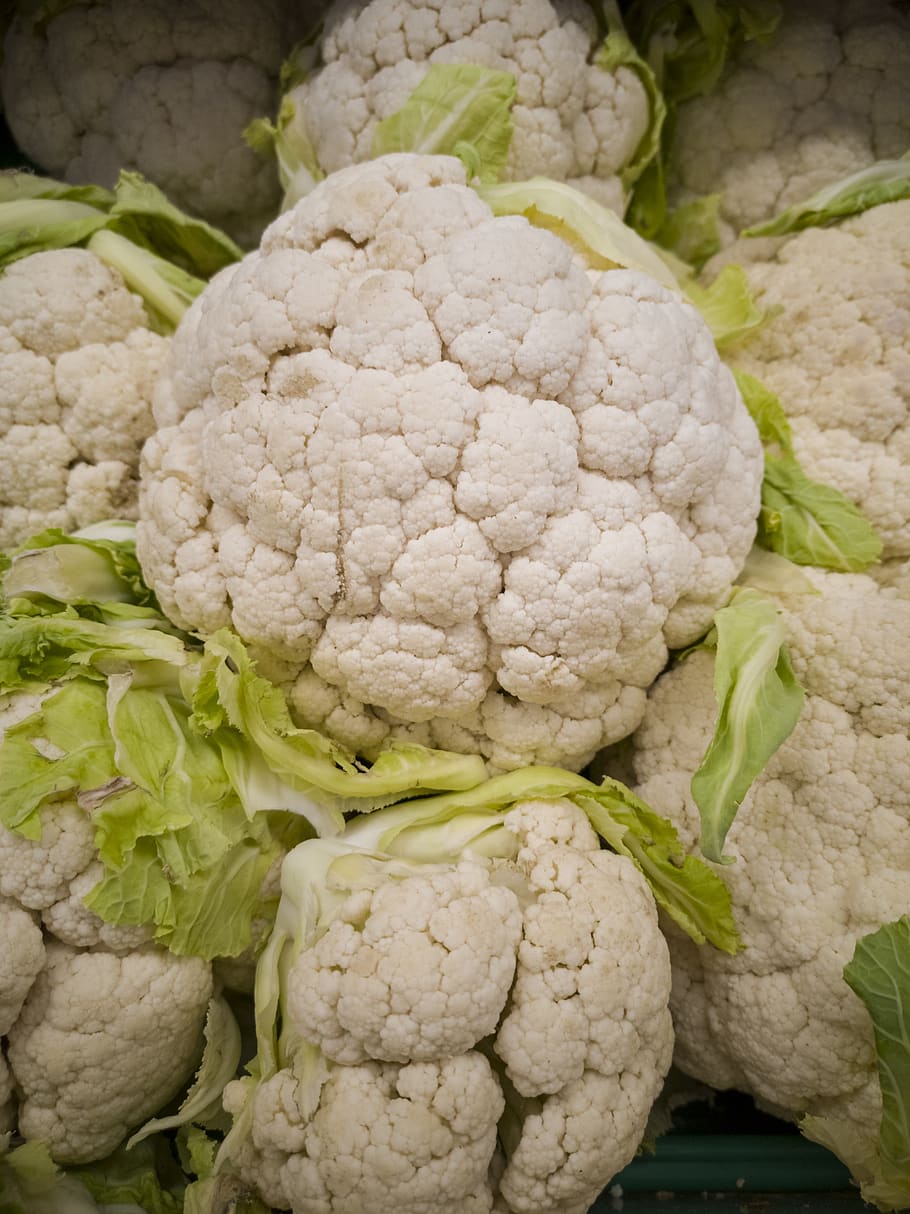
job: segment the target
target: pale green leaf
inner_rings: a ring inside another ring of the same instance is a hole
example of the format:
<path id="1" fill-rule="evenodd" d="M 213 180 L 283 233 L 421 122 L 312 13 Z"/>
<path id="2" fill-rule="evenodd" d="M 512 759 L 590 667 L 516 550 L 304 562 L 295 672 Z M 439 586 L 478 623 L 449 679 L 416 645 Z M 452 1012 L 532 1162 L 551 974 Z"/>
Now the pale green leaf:
<path id="1" fill-rule="evenodd" d="M 377 124 L 373 132 L 372 156 L 396 152 L 455 155 L 464 161 L 468 178 L 488 182 L 497 181 L 505 166 L 513 130 L 511 112 L 516 92 L 516 81 L 511 73 L 463 63 L 432 64 L 400 109 Z"/>
<path id="2" fill-rule="evenodd" d="M 800 202 L 788 208 L 771 220 L 749 227 L 740 234 L 745 237 L 780 236 L 817 226 L 826 226 L 842 218 L 858 214 L 876 206 L 910 197 L 910 151 L 900 158 L 881 160 L 822 188 Z"/>
<path id="3" fill-rule="evenodd" d="M 602 7 L 608 33 L 593 58 L 593 65 L 612 75 L 622 68 L 632 72 L 637 76 L 648 102 L 649 121 L 633 155 L 619 173 L 624 189 L 629 190 L 641 176 L 645 169 L 659 154 L 662 132 L 667 112 L 665 100 L 653 70 L 634 45 L 627 32 L 615 0 L 605 0 Z"/>
<path id="4" fill-rule="evenodd" d="M 701 816 L 700 848 L 705 857 L 716 862 L 729 862 L 722 852 L 727 833 L 752 782 L 794 728 L 802 712 L 805 694 L 794 674 L 785 645 L 785 624 L 774 603 L 749 588 L 735 590 L 729 604 L 714 614 L 716 641 L 714 684 L 718 713 L 711 742 L 691 782 L 692 794 Z"/>
<path id="5" fill-rule="evenodd" d="M 241 1031 L 230 1007 L 223 995 L 216 995 L 210 1000 L 204 1026 L 204 1046 L 202 1058 L 193 1082 L 176 1112 L 169 1116 L 150 1119 L 125 1143 L 128 1151 L 154 1133 L 175 1129 L 193 1122 L 203 1125 L 221 1110 L 221 1097 L 226 1084 L 236 1077 L 241 1057 Z"/>
<path id="6" fill-rule="evenodd" d="M 770 310 L 759 307 L 755 299 L 743 268 L 737 264 L 731 263 L 726 265 L 707 287 L 690 278 L 683 283 L 686 293 L 702 314 L 708 325 L 719 348 L 744 340 L 765 324 L 772 316 Z"/>
<path id="7" fill-rule="evenodd" d="M 846 1118 L 806 1117 L 799 1124 L 804 1134 L 835 1152 L 847 1165 L 861 1188 L 863 1198 L 884 1211 L 902 1210 L 910 1206 L 910 916 L 904 916 L 857 940 L 853 957 L 844 969 L 844 979 L 862 1001 L 872 1019 L 883 1114 L 878 1125 L 858 1126 Z"/>
<path id="8" fill-rule="evenodd" d="M 797 564 L 820 566 L 842 572 L 860 572 L 881 559 L 882 542 L 872 525 L 859 509 L 834 487 L 811 480 L 793 457 L 766 456 L 758 539 L 762 544 Z"/>
<path id="9" fill-rule="evenodd" d="M 580 252 L 589 266 L 595 269 L 627 268 L 645 272 L 676 292 L 680 290 L 676 277 L 658 252 L 612 211 L 582 192 L 564 183 L 540 176 L 526 181 L 479 186 L 476 191 L 496 215 L 522 214 L 536 226 L 551 230 Z"/>

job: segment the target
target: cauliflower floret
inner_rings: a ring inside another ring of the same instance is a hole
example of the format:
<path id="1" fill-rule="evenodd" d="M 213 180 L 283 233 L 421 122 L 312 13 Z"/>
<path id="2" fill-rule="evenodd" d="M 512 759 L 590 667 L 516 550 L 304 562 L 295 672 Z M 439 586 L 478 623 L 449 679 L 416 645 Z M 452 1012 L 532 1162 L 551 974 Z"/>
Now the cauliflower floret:
<path id="1" fill-rule="evenodd" d="M 880 205 L 833 227 L 811 229 L 787 239 L 767 258 L 744 239 L 725 253 L 743 264 L 758 305 L 769 311 L 769 320 L 746 342 L 725 351 L 732 364 L 761 378 L 779 397 L 791 422 L 795 454 L 808 475 L 839 490 L 862 510 L 882 538 L 884 557 L 891 559 L 910 557 L 910 354 L 905 337 L 910 329 L 910 200 Z"/>
<path id="2" fill-rule="evenodd" d="M 571 806 L 529 802 L 511 811 L 505 821 L 523 842 L 516 861 L 536 899 L 526 909 L 510 1003 L 492 1047 L 504 1063 L 507 1077 L 521 1097 L 533 1098 L 498 1184 L 500 1193 L 516 1214 L 532 1214 L 546 1210 L 587 1210 L 608 1180 L 632 1159 L 673 1054 L 673 1029 L 667 1002 L 670 969 L 651 894 L 640 873 L 628 859 L 601 849 L 583 814 Z"/>
<path id="3" fill-rule="evenodd" d="M 516 82 L 512 136 L 504 176 L 517 181 L 541 174 L 569 182 L 621 213 L 626 203 L 622 173 L 633 159 L 651 123 L 649 98 L 638 73 L 626 65 L 607 69 L 592 62 L 599 41 L 593 10 L 576 0 L 518 0 L 514 3 L 417 4 L 412 0 L 342 0 L 329 11 L 320 48 L 322 64 L 288 95 L 326 173 L 370 158 L 376 125 L 400 109 L 432 65 L 469 63 L 512 74 Z"/>
<path id="4" fill-rule="evenodd" d="M 781 24 L 769 43 L 746 42 L 728 66 L 717 90 L 681 104 L 678 109 L 668 169 L 671 201 L 680 202 L 694 195 L 721 193 L 722 232 L 726 243 L 745 227 L 760 222 L 873 161 L 902 155 L 910 145 L 910 109 L 906 102 L 906 82 L 910 68 L 910 22 L 905 6 L 883 0 L 805 0 L 798 5 L 784 5 Z"/>
<path id="5" fill-rule="evenodd" d="M 0 898 L 0 974 L 2 981 L 0 988 L 0 1037 L 5 1037 L 18 1017 L 23 1003 L 35 979 L 45 963 L 45 951 L 42 933 L 31 914 L 10 899 Z M 0 1106 L 5 1104 L 0 1081 Z"/>
<path id="6" fill-rule="evenodd" d="M 71 248 L 33 254 L 8 266 L 0 277 L 0 462 L 5 470 L 0 495 L 0 550 L 8 549 L 48 526 L 70 531 L 110 517 L 135 518 L 139 450 L 154 426 L 150 399 L 170 340 L 151 331 L 141 299 L 128 290 L 119 274 L 85 249 Z"/>
<path id="7" fill-rule="evenodd" d="M 455 869 L 411 877 L 381 886 L 368 900 L 353 894 L 322 937 L 297 957 L 288 979 L 288 1012 L 301 1032 L 335 1062 L 353 1063 L 374 1059 L 400 1062 L 429 1060 L 462 1053 L 495 1029 L 515 972 L 515 952 L 521 932 L 521 917 L 516 897 L 510 890 L 490 885 L 485 867 L 466 861 Z"/>
<path id="8" fill-rule="evenodd" d="M 47 944 L 47 958 L 8 1037 L 7 1058 L 22 1098 L 18 1118 L 19 1131 L 25 1138 L 45 1141 L 57 1163 L 76 1163 L 101 1159 L 115 1149 L 130 1131 L 174 1097 L 191 1074 L 201 1055 L 203 1024 L 212 989 L 211 965 L 198 958 L 177 956 L 154 947 L 120 956 L 100 950 L 81 952 L 53 940 Z"/>
<path id="9" fill-rule="evenodd" d="M 4 112 L 18 146 L 35 164 L 69 181 L 113 185 L 120 168 L 137 169 L 161 187 L 178 205 L 232 233 L 241 242 L 253 243 L 278 209 L 280 195 L 273 169 L 245 144 L 242 133 L 252 119 L 273 109 L 277 101 L 279 67 L 308 18 L 287 0 L 264 0 L 253 7 L 238 0 L 222 3 L 202 0 L 95 0 L 56 12 L 39 23 L 23 13 L 12 22 L 5 42 L 0 79 Z"/>
<path id="10" fill-rule="evenodd" d="M 864 576 L 804 570 L 820 593 L 781 597 L 794 672 L 807 691 L 805 707 L 796 727 L 751 786 L 730 829 L 724 849 L 734 860 L 722 869 L 745 948 L 734 956 L 698 949 L 669 926 L 673 973 L 672 1008 L 677 1037 L 675 1061 L 687 1072 L 710 1085 L 748 1090 L 769 1107 L 795 1119 L 807 1114 L 848 1120 L 855 1150 L 844 1162 L 874 1158 L 881 1107 L 872 1025 L 866 1009 L 841 976 L 859 938 L 906 913 L 910 891 L 910 696 L 910 658 L 905 640 L 910 633 L 910 600 Z M 700 827 L 688 785 L 708 742 L 714 724 L 713 661 L 709 651 L 696 651 L 656 682 L 643 723 L 633 739 L 638 794 L 675 824 L 688 848 L 694 847 Z"/>
<path id="11" fill-rule="evenodd" d="M 61 798 L 45 808 L 41 816 L 41 834 L 39 839 L 31 839 L 10 830 L 0 823 L 0 895 L 14 900 L 24 907 L 41 911 L 69 896 L 71 882 L 87 869 L 95 857 L 94 829 L 89 816 L 72 798 Z"/>
<path id="12" fill-rule="evenodd" d="M 340 170 L 269 227 L 258 253 L 217 276 L 192 307 L 175 335 L 154 408 L 161 428 L 145 447 L 137 548 L 146 576 L 171 618 L 192 630 L 234 626 L 267 669 L 281 669 L 298 718 L 370 753 L 395 736 L 455 750 L 478 750 L 500 769 L 541 761 L 580 769 L 601 746 L 632 731 L 669 649 L 699 636 L 730 589 L 754 537 L 763 461 L 755 428 L 699 314 L 682 299 L 639 271 L 586 271 L 569 245 L 518 217 L 494 217 L 465 184 L 463 168 L 455 158 L 394 155 Z M 407 215 L 412 239 L 390 239 L 400 213 Z"/>

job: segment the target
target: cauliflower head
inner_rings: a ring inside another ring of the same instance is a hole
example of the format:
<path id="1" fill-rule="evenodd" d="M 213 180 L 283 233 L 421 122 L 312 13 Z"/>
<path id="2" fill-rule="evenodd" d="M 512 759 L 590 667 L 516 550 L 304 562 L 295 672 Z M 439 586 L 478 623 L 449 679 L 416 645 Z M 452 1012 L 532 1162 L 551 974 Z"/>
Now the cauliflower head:
<path id="1" fill-rule="evenodd" d="M 579 0 L 460 0 L 456 3 L 421 4 L 410 0 L 340 0 L 328 12 L 320 45 L 320 64 L 289 95 L 322 169 L 328 173 L 371 157 L 376 125 L 399 110 L 432 65 L 472 64 L 514 75 L 517 91 L 512 111 L 513 131 L 504 178 L 520 181 L 541 174 L 571 183 L 622 214 L 626 199 L 621 175 L 634 157 L 652 122 L 650 99 L 638 74 L 628 66 L 602 67 L 592 60 L 600 42 L 593 8 Z"/>
<path id="2" fill-rule="evenodd" d="M 13 21 L 5 41 L 0 80 L 4 113 L 18 146 L 36 165 L 69 181 L 113 185 L 121 168 L 136 169 L 155 182 L 182 208 L 223 228 L 243 243 L 252 243 L 279 208 L 280 193 L 272 169 L 245 144 L 242 131 L 257 114 L 270 111 L 277 101 L 279 68 L 299 32 L 296 7 L 285 0 L 265 0 L 252 6 L 237 0 L 222 4 L 207 0 L 94 0 L 69 6 L 39 23 L 25 11 Z"/>
<path id="3" fill-rule="evenodd" d="M 676 1061 L 683 1070 L 714 1087 L 745 1089 L 778 1114 L 797 1119 L 806 1114 L 849 1124 L 856 1159 L 875 1158 L 881 1104 L 872 1023 L 864 1005 L 842 978 L 858 939 L 906 913 L 910 891 L 910 737 L 910 659 L 905 639 L 910 633 L 910 599 L 864 575 L 803 570 L 819 592 L 782 596 L 791 660 L 807 695 L 802 718 L 748 792 L 729 832 L 725 850 L 735 861 L 723 868 L 744 947 L 735 957 L 695 949 L 673 929 L 668 931 L 673 967 L 672 1007 L 676 1034 Z M 713 656 L 705 650 L 695 652 L 655 683 L 643 723 L 633 740 L 637 792 L 674 823 L 690 848 L 696 845 L 700 825 L 688 786 L 714 727 Z"/>
<path id="4" fill-rule="evenodd" d="M 204 1023 L 213 988 L 211 964 L 197 957 L 178 956 L 152 943 L 149 928 L 107 924 L 81 901 L 100 877 L 90 816 L 73 795 L 62 796 L 42 814 L 40 837 L 30 838 L 0 826 L 0 1033 L 6 1045 L 0 1057 L 0 1128 L 17 1130 L 26 1140 L 43 1140 L 57 1163 L 83 1163 L 105 1158 L 137 1127 L 179 1093 L 196 1068 L 202 1049 Z M 31 715 L 41 697 L 21 693 L 0 702 L 0 735 Z"/>
<path id="5" fill-rule="evenodd" d="M 584 813 L 568 800 L 521 802 L 504 816 L 515 856 L 493 860 L 468 855 L 454 863 L 399 862 L 357 850 L 356 840 L 304 842 L 285 860 L 275 945 L 264 952 L 257 978 L 257 1000 L 279 981 L 284 1020 L 275 1058 L 259 1053 L 260 1078 L 229 1083 L 224 1104 L 238 1119 L 218 1165 L 256 1187 L 266 1202 L 298 1212 L 487 1214 L 494 1208 L 519 1214 L 582 1213 L 636 1151 L 672 1055 L 668 957 L 649 886 L 631 860 L 603 850 Z M 323 909 L 309 918 L 314 897 Z"/>
<path id="6" fill-rule="evenodd" d="M 758 435 L 703 320 L 690 304 L 640 271 L 590 270 L 563 240 L 517 216 L 496 217 L 466 184 L 459 160 L 400 154 L 352 166 L 329 177 L 268 229 L 259 251 L 217 275 L 187 313 L 176 334 L 154 404 L 159 429 L 144 448 L 137 550 L 146 577 L 172 620 L 203 632 L 230 625 L 247 641 L 265 673 L 286 685 L 298 717 L 366 755 L 391 736 L 456 751 L 479 751 L 500 769 L 541 761 L 580 769 L 603 744 L 631 733 L 669 648 L 698 637 L 726 596 L 754 538 L 763 464 Z"/>
<path id="7" fill-rule="evenodd" d="M 56 526 L 67 532 L 112 517 L 135 518 L 140 447 L 153 428 L 151 401 L 153 384 L 162 366 L 169 339 L 153 332 L 141 298 L 128 290 L 120 274 L 86 249 L 70 248 L 37 253 L 9 265 L 0 277 L 0 464 L 4 469 L 0 494 L 0 550 L 11 548 L 43 529 Z"/>
<path id="8" fill-rule="evenodd" d="M 732 246 L 720 259 L 733 255 L 745 268 L 751 290 L 770 318 L 745 342 L 724 351 L 731 363 L 757 376 L 778 395 L 790 420 L 795 454 L 810 477 L 835 487 L 860 508 L 881 536 L 884 557 L 890 561 L 910 557 L 910 353 L 906 340 L 910 325 L 910 200 L 883 204 L 831 227 L 810 229 L 783 241 L 758 241 L 753 249 L 748 238 Z"/>
<path id="9" fill-rule="evenodd" d="M 694 196 L 720 193 L 721 238 L 727 243 L 744 228 L 762 221 L 820 189 L 877 160 L 901 156 L 910 146 L 910 111 L 906 97 L 906 82 L 910 68 L 910 18 L 905 5 L 881 0 L 812 0 L 784 7 L 781 23 L 769 43 L 745 42 L 727 66 L 717 90 L 679 105 L 668 164 L 669 199 L 678 203 Z"/>

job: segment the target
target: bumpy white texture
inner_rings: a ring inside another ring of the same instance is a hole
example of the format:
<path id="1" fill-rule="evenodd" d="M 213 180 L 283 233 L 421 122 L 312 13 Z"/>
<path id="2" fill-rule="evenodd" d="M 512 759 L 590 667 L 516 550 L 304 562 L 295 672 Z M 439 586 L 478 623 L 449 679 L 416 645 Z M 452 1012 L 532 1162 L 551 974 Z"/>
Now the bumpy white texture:
<path id="1" fill-rule="evenodd" d="M 769 43 L 747 42 L 731 61 L 718 88 L 709 95 L 683 103 L 678 110 L 669 168 L 671 202 L 697 195 L 720 193 L 724 241 L 729 241 L 745 227 L 769 218 L 779 211 L 876 160 L 901 156 L 910 146 L 910 107 L 907 103 L 907 80 L 910 75 L 910 16 L 905 5 L 881 0 L 809 0 L 783 7 L 782 23 Z"/>
<path id="2" fill-rule="evenodd" d="M 250 1099 L 251 1138 L 229 1164 L 271 1204 L 301 1214 L 485 1214 L 493 1208 L 514 1214 L 583 1214 L 615 1173 L 633 1158 L 671 1059 L 674 1035 L 669 1011 L 670 961 L 650 890 L 631 861 L 604 851 L 583 812 L 566 800 L 521 803 L 505 819 L 519 846 L 515 859 L 437 866 L 349 896 L 315 944 L 305 948 L 291 971 L 286 1009 L 291 1037 L 318 1046 L 333 1059 L 315 1108 L 306 1109 L 308 1064 L 282 1069 L 251 1093 L 245 1080 L 227 1086 L 224 1105 L 236 1116 Z M 477 1047 L 484 1038 L 500 1059 L 515 1093 L 506 1122 L 507 1160 L 497 1160 L 497 1125 L 505 1106 L 499 1079 Z M 464 1014 L 463 1033 L 450 1022 L 456 1013 Z"/>
<path id="3" fill-rule="evenodd" d="M 536 760 L 579 768 L 604 744 L 631 732 L 670 647 L 698 636 L 728 592 L 753 539 L 763 464 L 757 434 L 700 315 L 687 303 L 638 271 L 587 271 L 565 242 L 519 217 L 495 218 L 464 182 L 464 169 L 455 158 L 399 155 L 341 169 L 267 229 L 260 251 L 215 277 L 181 322 L 154 400 L 159 430 L 145 447 L 137 544 L 144 571 L 171 619 L 204 631 L 231 624 L 250 645 L 265 670 L 288 685 L 298 718 L 369 754 L 394 735 L 459 751 L 479 751 L 503 769 Z"/>
<path id="4" fill-rule="evenodd" d="M 499 1195 L 516 1214 L 568 1211 L 584 1214 L 611 1178 L 631 1161 L 643 1137 L 648 1116 L 670 1064 L 674 1035 L 668 1004 L 670 964 L 651 892 L 640 872 L 628 859 L 603 850 L 582 812 L 569 803 L 528 802 L 511 811 L 506 820 L 523 844 L 516 861 L 535 899 L 526 908 L 511 999 L 493 1044 L 518 1095 L 533 1099 L 498 1182 Z"/>
<path id="5" fill-rule="evenodd" d="M 0 493 L 0 550 L 10 548 L 51 525 L 69 531 L 110 517 L 136 518 L 139 448 L 154 426 L 150 398 L 170 340 L 151 331 L 141 299 L 129 291 L 120 275 L 87 250 L 74 248 L 38 253 L 9 265 L 0 277 Z"/>
<path id="6" fill-rule="evenodd" d="M 515 973 L 515 953 L 521 933 L 521 914 L 514 892 L 490 884 L 487 866 L 467 861 L 454 868 L 403 878 L 349 899 L 323 935 L 296 958 L 288 980 L 287 1010 L 297 1029 L 334 1061 L 349 1064 L 371 1059 L 402 1062 L 432 1060 L 465 1052 L 496 1028 Z"/>
<path id="7" fill-rule="evenodd" d="M 865 513 L 882 538 L 885 559 L 910 557 L 910 346 L 910 200 L 881 205 L 832 227 L 811 229 L 784 240 L 767 256 L 744 240 L 733 245 L 724 256 L 743 263 L 758 304 L 770 312 L 770 318 L 747 342 L 726 352 L 731 363 L 759 377 L 778 395 L 791 422 L 796 454 L 809 476 L 838 488 Z"/>
<path id="8" fill-rule="evenodd" d="M 34 983 L 18 1019 L 9 1032 L 8 1061 L 21 1094 L 18 1131 L 27 1139 L 44 1140 L 58 1163 L 78 1163 L 101 1159 L 115 1149 L 130 1131 L 174 1097 L 192 1073 L 201 1055 L 205 1014 L 212 991 L 211 965 L 198 958 L 177 956 L 155 947 L 121 956 L 100 950 L 80 951 L 53 940 L 47 944 L 47 963 Z"/>
<path id="9" fill-rule="evenodd" d="M 517 181 L 541 174 L 570 182 L 621 213 L 626 202 L 620 176 L 634 156 L 650 124 L 649 100 L 638 75 L 626 66 L 607 71 L 591 63 L 599 42 L 592 8 L 578 0 L 461 0 L 426 4 L 408 0 L 342 0 L 329 10 L 321 46 L 321 66 L 290 94 L 322 165 L 327 173 L 370 157 L 376 124 L 399 110 L 431 65 L 469 63 L 513 74 L 516 81 L 516 97 L 512 112 L 514 129 L 504 176 Z"/>
<path id="10" fill-rule="evenodd" d="M 711 1086 L 744 1089 L 788 1116 L 814 1115 L 842 1118 L 851 1124 L 860 1158 L 864 1144 L 873 1158 L 881 1107 L 871 1020 L 841 976 L 858 938 L 905 914 L 910 896 L 910 649 L 910 598 L 877 586 L 870 577 L 808 571 L 819 593 L 783 598 L 789 649 L 797 676 L 808 692 L 802 719 L 746 795 L 723 848 L 735 861 L 722 869 L 745 946 L 735 957 L 696 947 L 670 930 L 677 1064 Z M 633 743 L 638 793 L 676 825 L 686 846 L 695 847 L 699 819 L 688 786 L 708 742 L 715 716 L 712 655 L 702 650 L 660 678 L 650 695 L 647 712 Z"/>
<path id="11" fill-rule="evenodd" d="M 488 1060 L 472 1049 L 455 1057 L 400 1065 L 373 1061 L 333 1069 L 322 1089 L 318 1110 L 306 1119 L 297 1105 L 298 1081 L 290 1069 L 280 1071 L 257 1090 L 253 1118 L 253 1142 L 247 1154 L 253 1181 L 266 1202 L 299 1214 L 392 1214 L 489 1214 L 492 1201 L 486 1172 L 496 1144 L 497 1121 L 504 1107 L 501 1090 Z M 228 1084 L 224 1104 L 230 1112 L 238 1084 Z"/>
<path id="12" fill-rule="evenodd" d="M 252 243 L 278 210 L 280 194 L 273 167 L 244 144 L 243 131 L 253 118 L 273 111 L 278 99 L 278 71 L 307 17 L 287 0 L 264 0 L 252 6 L 241 0 L 95 0 L 70 6 L 37 27 L 26 15 L 14 20 L 6 37 L 0 80 L 5 116 L 19 148 L 44 170 L 69 181 L 113 185 L 121 168 L 138 170 L 164 190 L 179 206 L 230 231 L 237 239 Z"/>
<path id="13" fill-rule="evenodd" d="M 23 1003 L 34 981 L 45 963 L 45 951 L 42 933 L 31 914 L 10 899 L 0 898 L 0 1037 L 4 1037 L 18 1017 Z M 0 1095 L 0 1106 L 4 1101 Z"/>

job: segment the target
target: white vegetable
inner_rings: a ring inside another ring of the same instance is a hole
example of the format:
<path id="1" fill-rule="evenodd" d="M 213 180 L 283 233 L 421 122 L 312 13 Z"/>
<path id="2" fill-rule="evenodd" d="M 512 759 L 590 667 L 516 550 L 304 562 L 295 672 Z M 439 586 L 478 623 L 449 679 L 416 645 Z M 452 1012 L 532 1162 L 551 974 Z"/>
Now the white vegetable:
<path id="1" fill-rule="evenodd" d="M 883 0 L 814 0 L 796 5 L 782 5 L 783 18 L 771 39 L 745 42 L 728 65 L 717 90 L 679 105 L 668 170 L 672 203 L 694 196 L 719 193 L 722 235 L 726 244 L 742 229 L 768 219 L 817 190 L 877 160 L 901 156 L 910 146 L 910 111 L 906 103 L 906 81 L 910 66 L 910 21 L 903 6 Z"/>
<path id="2" fill-rule="evenodd" d="M 286 180 L 290 201 L 296 201 L 319 176 L 389 151 L 454 151 L 450 146 L 421 146 L 409 124 L 407 144 L 391 142 L 388 127 L 433 67 L 468 65 L 504 74 L 513 82 L 512 133 L 502 171 L 507 180 L 520 180 L 541 174 L 571 183 L 622 214 L 629 185 L 642 167 L 636 161 L 660 119 L 638 64 L 630 62 L 618 15 L 604 4 L 611 34 L 604 43 L 593 7 L 577 0 L 526 0 L 480 4 L 473 0 L 427 5 L 408 0 L 338 0 L 327 13 L 315 65 L 285 97 L 279 124 L 291 123 L 284 139 L 300 170 L 298 181 Z M 435 113 L 454 119 L 445 90 L 431 93 Z"/>
<path id="3" fill-rule="evenodd" d="M 182 207 L 225 228 L 242 241 L 252 244 L 278 207 L 280 194 L 272 168 L 243 143 L 243 129 L 257 114 L 270 111 L 278 98 L 278 70 L 299 32 L 300 17 L 286 0 L 267 0 L 252 7 L 240 0 L 221 3 L 205 0 L 94 0 L 90 3 L 22 4 L 6 36 L 0 81 L 5 115 L 18 146 L 35 164 L 70 181 L 113 185 L 121 168 L 137 169 L 157 183 Z"/>
<path id="4" fill-rule="evenodd" d="M 684 1070 L 714 1087 L 743 1089 L 771 1108 L 794 1118 L 805 1116 L 842 1124 L 835 1147 L 865 1186 L 874 1182 L 882 1104 L 871 1021 L 862 1003 L 844 982 L 843 971 L 859 938 L 906 913 L 910 891 L 910 799 L 905 774 L 910 764 L 910 669 L 906 639 L 910 629 L 910 600 L 864 576 L 801 570 L 819 593 L 780 592 L 792 665 L 808 696 L 801 718 L 746 795 L 724 845 L 733 862 L 723 868 L 745 947 L 734 956 L 694 948 L 673 929 L 669 936 L 674 969 L 672 1005 L 677 1035 L 676 1061 Z M 697 650 L 657 682 L 633 746 L 637 793 L 672 820 L 691 847 L 699 836 L 699 819 L 689 785 L 711 731 L 714 712 L 710 653 Z M 894 972 L 896 989 L 905 989 L 906 971 Z"/>
<path id="5" fill-rule="evenodd" d="M 910 327 L 910 199 L 882 204 L 835 225 L 802 231 L 768 248 L 765 240 L 742 240 L 721 256 L 732 256 L 743 265 L 755 297 L 769 317 L 745 342 L 724 349 L 730 364 L 756 376 L 777 395 L 791 426 L 794 453 L 809 476 L 839 490 L 862 511 L 881 537 L 885 559 L 910 557 L 910 386 L 906 337 Z"/>
<path id="6" fill-rule="evenodd" d="M 9 266 L 0 277 L 0 460 L 5 470 L 0 495 L 0 549 L 10 548 L 45 527 L 56 526 L 68 531 L 110 516 L 135 517 L 139 449 L 153 427 L 151 404 L 152 387 L 167 350 L 168 339 L 151 331 L 142 301 L 126 289 L 121 277 L 85 249 L 62 249 L 33 255 Z"/>
<path id="7" fill-rule="evenodd" d="M 634 729 L 647 687 L 666 661 L 667 649 L 695 639 L 724 600 L 755 535 L 762 457 L 754 426 L 697 310 L 641 271 L 589 269 L 567 243 L 517 216 L 495 217 L 464 181 L 464 169 L 455 158 L 396 155 L 353 166 L 327 179 L 269 228 L 259 252 L 215 278 L 181 323 L 154 405 L 161 429 L 146 447 L 137 549 L 146 575 L 172 619 L 207 632 L 231 624 L 251 646 L 264 671 L 287 684 L 298 716 L 368 755 L 388 736 L 402 736 L 451 750 L 480 751 L 503 769 L 535 761 L 580 768 L 600 746 Z"/>
<path id="8" fill-rule="evenodd" d="M 227 1085 L 224 1102 L 236 1121 L 218 1156 L 217 1173 L 255 1186 L 270 1205 L 348 1214 L 489 1212 L 492 1208 L 530 1214 L 584 1211 L 637 1148 L 672 1052 L 667 955 L 646 881 L 628 858 L 602 849 L 584 811 L 567 798 L 516 801 L 508 812 L 459 816 L 456 794 L 437 798 L 424 832 L 419 801 L 356 819 L 339 839 L 304 842 L 285 859 L 276 929 L 260 960 L 256 982 L 257 1057 L 252 1077 Z M 392 855 L 374 850 L 389 835 Z M 595 789 L 576 777 L 580 797 Z M 497 1129 L 504 1155 L 497 1159 Z"/>

